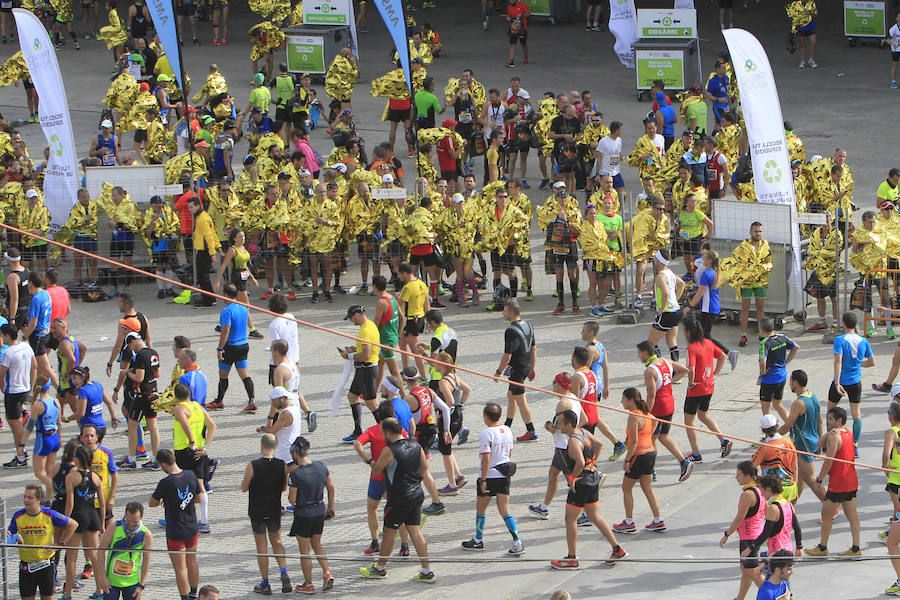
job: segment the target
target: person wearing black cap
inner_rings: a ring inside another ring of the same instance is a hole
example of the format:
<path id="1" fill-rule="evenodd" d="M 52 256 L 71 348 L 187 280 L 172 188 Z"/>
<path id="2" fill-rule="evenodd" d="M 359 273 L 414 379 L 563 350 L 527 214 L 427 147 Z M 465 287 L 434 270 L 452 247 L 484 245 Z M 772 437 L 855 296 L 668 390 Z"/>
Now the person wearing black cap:
<path id="1" fill-rule="evenodd" d="M 165 205 L 161 196 L 155 194 L 150 200 L 150 208 L 144 213 L 144 233 L 150 242 L 151 258 L 157 275 L 161 277 L 168 277 L 167 271 L 171 260 L 175 258 L 180 222 L 178 215 L 169 207 Z M 161 279 L 157 279 L 158 292 L 157 297 L 162 300 L 167 296 L 175 297 L 176 295 L 172 289 L 172 284 Z"/>
<path id="2" fill-rule="evenodd" d="M 337 349 L 343 359 L 352 359 L 354 363 L 354 375 L 348 395 L 354 423 L 354 429 L 351 434 L 343 438 L 343 443 L 353 443 L 362 433 L 361 419 L 362 415 L 362 408 L 360 404 L 360 397 L 364 400 L 368 409 L 374 413 L 377 407 L 377 390 L 375 385 L 379 359 L 379 348 L 376 344 L 380 343 L 380 336 L 378 328 L 374 322 L 367 318 L 364 305 L 353 304 L 347 310 L 344 320 L 349 320 L 360 328 L 356 336 L 361 339 L 355 345 Z"/>
<path id="3" fill-rule="evenodd" d="M 234 137 L 236 134 L 236 124 L 232 119 L 227 119 L 224 123 L 223 130 L 215 139 L 213 150 L 213 161 L 212 174 L 214 178 L 220 179 L 226 177 L 233 180 L 234 176 L 231 164 L 234 144 Z"/>

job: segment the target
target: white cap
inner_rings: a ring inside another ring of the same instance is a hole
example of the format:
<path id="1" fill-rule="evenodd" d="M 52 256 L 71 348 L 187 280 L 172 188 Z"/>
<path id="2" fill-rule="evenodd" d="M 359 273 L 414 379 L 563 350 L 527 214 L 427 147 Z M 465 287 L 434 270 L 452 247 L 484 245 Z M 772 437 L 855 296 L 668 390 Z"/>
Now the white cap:
<path id="1" fill-rule="evenodd" d="M 900 395 L 900 383 L 894 383 L 891 388 L 890 393 L 892 399 Z"/>
<path id="2" fill-rule="evenodd" d="M 562 189 L 566 188 L 566 184 L 562 181 L 558 181 L 553 183 L 552 188 L 555 189 Z"/>
<path id="3" fill-rule="evenodd" d="M 283 386 L 277 386 L 272 389 L 270 393 L 270 399 L 276 399 L 288 397 L 291 395 Z"/>
<path id="4" fill-rule="evenodd" d="M 762 429 L 766 429 L 777 426 L 777 420 L 775 416 L 771 414 L 766 414 L 761 417 L 760 421 L 760 425 Z"/>
<path id="5" fill-rule="evenodd" d="M 465 201 L 465 197 L 460 193 L 454 193 L 451 199 L 455 203 L 464 203 Z"/>
<path id="6" fill-rule="evenodd" d="M 344 174 L 346 174 L 347 170 L 347 168 L 346 164 L 342 163 L 339 163 L 332 165 L 328 168 L 336 170 Z"/>
<path id="7" fill-rule="evenodd" d="M 34 189 L 30 189 L 26 191 L 25 196 L 27 198 L 35 198 L 39 197 L 39 196 L 38 192 Z"/>
<path id="8" fill-rule="evenodd" d="M 309 169 L 304 168 L 300 170 L 298 174 L 300 176 L 311 176 L 311 171 L 310 173 Z"/>
<path id="9" fill-rule="evenodd" d="M 390 174 L 384 174 L 382 178 L 382 182 L 385 183 L 393 183 L 394 180 L 392 175 Z"/>
<path id="10" fill-rule="evenodd" d="M 101 122 L 100 127 L 103 128 L 111 128 L 114 126 L 113 125 L 112 121 L 108 119 L 105 119 Z"/>

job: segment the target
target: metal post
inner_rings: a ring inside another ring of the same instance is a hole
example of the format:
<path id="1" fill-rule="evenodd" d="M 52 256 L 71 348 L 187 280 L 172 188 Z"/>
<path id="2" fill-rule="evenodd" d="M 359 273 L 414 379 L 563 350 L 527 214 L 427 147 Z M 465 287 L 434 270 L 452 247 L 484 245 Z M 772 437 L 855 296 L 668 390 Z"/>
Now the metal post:
<path id="1" fill-rule="evenodd" d="M 623 323 L 635 324 L 638 322 L 641 310 L 634 307 L 632 302 L 635 295 L 636 283 L 633 279 L 634 275 L 634 270 L 629 276 L 629 266 L 635 267 L 630 264 L 628 246 L 629 236 L 624 235 L 626 230 L 625 227 L 631 226 L 632 216 L 632 209 L 630 201 L 622 201 L 621 208 L 625 215 L 623 230 L 622 250 L 623 256 L 623 267 L 622 271 L 624 284 L 625 308 L 620 314 L 617 320 L 618 323 Z M 634 234 L 632 229 L 630 240 L 632 245 L 634 242 Z"/>
<path id="2" fill-rule="evenodd" d="M 0 563 L 2 563 L 2 574 L 0 574 L 2 578 L 2 582 L 3 600 L 10 598 L 9 591 L 8 553 L 8 548 L 5 546 L 0 547 Z M 0 498 L 0 523 L 7 523 L 6 504 L 6 498 Z"/>

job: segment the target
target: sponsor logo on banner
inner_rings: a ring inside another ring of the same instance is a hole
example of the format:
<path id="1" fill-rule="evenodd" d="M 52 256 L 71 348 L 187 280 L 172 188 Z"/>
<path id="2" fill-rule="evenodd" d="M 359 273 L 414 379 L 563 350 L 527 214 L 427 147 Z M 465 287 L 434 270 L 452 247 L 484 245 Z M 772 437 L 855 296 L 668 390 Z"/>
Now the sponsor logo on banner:
<path id="1" fill-rule="evenodd" d="M 375 5 L 389 32 L 398 54 L 400 65 L 404 72 L 408 88 L 412 93 L 412 84 L 410 66 L 409 47 L 406 32 L 406 26 L 403 8 L 403 0 L 376 0 Z"/>
<path id="2" fill-rule="evenodd" d="M 635 19 L 636 15 L 633 0 L 610 0 L 610 7 L 609 30 L 615 37 L 614 51 L 622 64 L 628 68 L 635 68 L 635 59 L 632 45 L 637 39 Z"/>

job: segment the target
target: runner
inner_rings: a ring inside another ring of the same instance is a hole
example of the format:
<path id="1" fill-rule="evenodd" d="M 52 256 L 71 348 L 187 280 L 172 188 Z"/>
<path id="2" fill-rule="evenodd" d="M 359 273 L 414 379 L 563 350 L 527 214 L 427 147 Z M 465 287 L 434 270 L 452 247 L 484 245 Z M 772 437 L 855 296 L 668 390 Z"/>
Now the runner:
<path id="1" fill-rule="evenodd" d="M 140 600 L 147 582 L 152 553 L 146 553 L 141 550 L 152 550 L 153 535 L 147 526 L 142 523 L 144 508 L 139 502 L 131 502 L 126 505 L 124 517 L 111 527 L 107 527 L 100 539 L 97 555 L 97 565 L 105 565 L 96 572 L 97 588 L 105 594 L 104 598 L 117 599 L 121 596 L 125 600 Z"/>
<path id="2" fill-rule="evenodd" d="M 436 409 L 443 415 L 443 428 L 441 432 L 445 443 L 449 444 L 451 440 L 449 431 L 450 421 L 449 407 L 443 401 L 432 389 L 421 384 L 415 367 L 410 366 L 403 368 L 402 375 L 405 383 L 410 392 L 404 397 L 411 410 L 414 424 L 414 437 L 422 447 L 425 454 L 426 460 L 430 460 L 430 450 L 438 435 Z M 442 514 L 446 510 L 445 505 L 441 502 L 432 476 L 429 469 L 423 477 L 423 482 L 432 499 L 432 504 L 422 509 L 423 514 L 434 515 Z"/>
<path id="3" fill-rule="evenodd" d="M 397 269 L 399 281 L 403 284 L 398 300 L 403 304 L 404 326 L 399 341 L 399 348 L 408 352 L 413 352 L 419 342 L 419 336 L 424 332 L 425 324 L 424 316 L 431 308 L 428 296 L 428 287 L 415 273 L 414 267 L 406 262 L 401 262 Z M 426 372 L 424 360 L 416 355 L 415 362 L 419 370 L 420 377 L 425 378 Z M 404 368 L 409 365 L 409 355 L 404 353 L 401 357 L 401 362 Z"/>
<path id="4" fill-rule="evenodd" d="M 70 541 L 79 525 L 77 521 L 49 508 L 43 507 L 44 491 L 42 485 L 30 484 L 25 487 L 24 498 L 24 508 L 15 512 L 7 529 L 6 543 L 34 546 L 42 546 L 56 544 L 64 545 Z M 23 600 L 33 600 L 39 590 L 42 600 L 53 600 L 55 568 L 52 560 L 59 550 L 42 548 L 23 548 L 18 551 L 20 561 L 18 582 L 20 595 Z"/>
<path id="5" fill-rule="evenodd" d="M 128 395 L 133 399 L 128 409 L 128 431 L 129 455 L 126 460 L 130 469 L 135 468 L 133 459 L 138 443 L 138 431 L 142 429 L 141 419 L 144 419 L 150 432 L 151 444 L 154 454 L 158 451 L 160 442 L 156 411 L 153 407 L 153 402 L 158 398 L 157 387 L 159 364 L 159 355 L 155 350 L 145 345 L 138 333 L 132 332 L 124 337 L 128 350 L 135 356 L 125 374 Z M 146 469 L 159 470 L 159 465 L 151 459 L 141 467 Z"/>
<path id="6" fill-rule="evenodd" d="M 457 333 L 444 322 L 443 314 L 438 309 L 431 309 L 424 316 L 427 330 L 432 332 L 430 346 L 422 343 L 418 344 L 416 349 L 419 354 L 436 359 L 439 353 L 447 353 L 455 363 L 457 355 L 459 340 Z M 439 384 L 441 376 L 436 369 L 436 364 L 428 363 L 429 387 L 436 392 L 439 391 Z"/>
<path id="7" fill-rule="evenodd" d="M 438 449 L 441 454 L 448 479 L 448 485 L 438 490 L 439 495 L 456 495 L 459 489 L 467 484 L 467 479 L 462 474 L 455 458 L 452 453 L 452 439 L 459 434 L 459 443 L 464 443 L 468 437 L 468 429 L 463 428 L 463 409 L 471 394 L 471 387 L 461 379 L 454 366 L 455 358 L 446 352 L 441 352 L 435 357 L 443 363 L 434 366 L 436 374 L 440 376 L 438 383 L 438 393 L 450 410 L 449 426 L 445 428 L 445 418 L 443 412 L 439 412 L 437 426 L 440 431 L 449 431 L 450 437 L 449 442 L 444 435 L 438 436 L 437 443 Z"/>
<path id="8" fill-rule="evenodd" d="M 900 431 L 900 403 L 892 402 L 888 408 L 888 419 L 890 426 L 885 432 L 882 456 L 882 467 L 896 470 L 900 464 L 900 454 L 897 450 L 896 440 Z M 888 482 L 885 489 L 889 494 L 891 500 L 894 516 L 900 511 L 900 500 L 898 500 L 898 491 L 900 491 L 900 474 L 888 472 L 887 477 Z M 888 535 L 879 533 L 881 539 L 886 540 Z"/>
<path id="9" fill-rule="evenodd" d="M 719 265 L 719 256 L 717 252 L 708 248 L 708 242 L 700 253 L 700 264 L 694 270 L 694 280 L 697 285 L 696 291 L 683 310 L 685 316 L 693 309 L 699 309 L 699 318 L 704 337 L 708 339 L 725 353 L 731 366 L 731 371 L 735 370 L 739 354 L 737 350 L 730 350 L 719 341 L 711 337 L 711 328 L 721 311 L 719 296 L 719 291 L 722 281 Z"/>
<path id="10" fill-rule="evenodd" d="M 14 323 L 18 328 L 23 328 L 27 322 L 27 312 L 30 305 L 31 296 L 28 285 L 30 271 L 22 265 L 20 249 L 13 247 L 9 247 L 4 254 L 9 269 L 5 272 L 6 305 L 10 322 Z"/>
<path id="11" fill-rule="evenodd" d="M 660 517 L 658 502 L 652 488 L 652 479 L 656 457 L 656 448 L 653 436 L 654 426 L 640 393 L 636 388 L 631 387 L 624 390 L 621 402 L 623 407 L 630 412 L 626 425 L 627 452 L 624 464 L 625 475 L 623 479 L 622 487 L 625 510 L 625 518 L 622 522 L 611 526 L 616 533 L 638 533 L 632 518 L 634 506 L 633 489 L 635 483 L 639 482 L 653 515 L 653 521 L 644 527 L 644 531 L 664 531 L 667 525 Z"/>
<path id="12" fill-rule="evenodd" d="M 298 327 L 293 314 L 289 312 L 286 297 L 279 293 L 274 293 L 268 301 L 269 310 L 279 315 L 270 321 L 268 331 L 270 341 L 281 340 L 287 343 L 286 358 L 298 365 L 300 360 Z M 276 364 L 272 355 L 269 356 L 269 384 L 273 385 L 273 375 Z"/>
<path id="13" fill-rule="evenodd" d="M 475 533 L 473 538 L 461 543 L 461 547 L 465 550 L 480 552 L 484 550 L 483 535 L 486 522 L 486 512 L 492 497 L 496 497 L 496 506 L 513 540 L 512 545 L 508 551 L 510 556 L 521 556 L 525 551 L 524 545 L 519 536 L 517 525 L 514 517 L 509 510 L 509 497 L 511 476 L 515 474 L 516 466 L 511 460 L 513 441 L 512 433 L 508 427 L 500 423 L 502 412 L 500 405 L 495 403 L 487 403 L 483 410 L 483 418 L 486 428 L 479 434 L 480 452 L 480 477 L 476 480 L 477 492 Z"/>
<path id="14" fill-rule="evenodd" d="M 687 375 L 688 369 L 679 363 L 660 358 L 654 351 L 649 341 L 642 341 L 637 346 L 637 357 L 645 365 L 644 376 L 647 398 L 645 403 L 651 415 L 658 418 L 654 433 L 654 442 L 658 440 L 680 463 L 680 473 L 678 481 L 683 483 L 690 475 L 694 466 L 693 462 L 684 457 L 675 441 L 669 438 L 669 433 L 674 412 L 674 395 L 672 389 L 672 383 Z"/>
<path id="15" fill-rule="evenodd" d="M 100 512 L 96 505 L 105 506 L 103 485 L 100 476 L 92 471 L 92 453 L 89 448 L 82 446 L 77 448 L 74 453 L 74 466 L 65 477 L 66 502 L 65 515 L 79 523 L 72 539 L 75 549 L 66 551 L 66 577 L 64 591 L 65 596 L 71 597 L 76 574 L 76 564 L 79 546 L 83 544 L 86 561 L 90 564 L 96 562 L 95 549 L 98 544 L 100 534 L 106 529 Z M 96 590 L 99 592 L 99 583 Z"/>
<path id="16" fill-rule="evenodd" d="M 834 358 L 834 378 L 829 389 L 828 406 L 829 410 L 837 405 L 843 396 L 847 395 L 850 405 L 850 410 L 853 420 L 852 428 L 854 445 L 858 446 L 862 428 L 861 395 L 862 390 L 861 381 L 862 376 L 861 368 L 875 366 L 875 359 L 869 341 L 856 333 L 857 316 L 852 312 L 847 312 L 842 315 L 842 334 L 836 337 L 833 344 Z M 854 454 L 858 457 L 858 448 Z"/>
<path id="17" fill-rule="evenodd" d="M 50 338 L 50 343 L 56 345 L 58 364 L 57 372 L 58 376 L 58 397 L 61 403 L 68 405 L 71 411 L 75 413 L 75 400 L 79 392 L 71 380 L 72 371 L 81 364 L 87 352 L 87 347 L 73 336 L 69 334 L 65 319 L 56 318 L 51 321 Z"/>
<path id="18" fill-rule="evenodd" d="M 798 558 L 802 557 L 802 531 L 793 509 L 793 505 L 782 493 L 781 479 L 777 475 L 769 474 L 759 479 L 759 487 L 767 501 L 765 512 L 766 518 L 763 530 L 752 543 L 751 547 L 741 552 L 755 555 L 763 542 L 767 543 L 768 550 L 767 555 L 771 556 L 777 551 L 783 549 L 795 554 Z M 790 539 L 791 531 L 793 531 L 796 547 L 796 551 Z"/>
<path id="19" fill-rule="evenodd" d="M 705 338 L 701 324 L 692 318 L 685 319 L 685 331 L 688 344 L 688 387 L 684 407 L 684 424 L 693 428 L 695 416 L 711 431 L 716 433 L 720 441 L 720 457 L 724 459 L 729 455 L 733 446 L 733 442 L 721 434 L 719 427 L 708 413 L 711 398 L 714 392 L 715 381 L 725 364 L 728 356 L 710 340 Z M 702 462 L 696 431 L 690 427 L 685 430 L 693 453 L 687 458 L 693 462 Z"/>
<path id="20" fill-rule="evenodd" d="M 179 468 L 194 473 L 202 488 L 210 470 L 210 461 L 207 451 L 217 429 L 216 425 L 203 406 L 192 400 L 189 387 L 182 383 L 175 385 L 174 393 L 177 404 L 173 408 L 173 446 L 176 463 Z M 210 533 L 208 510 L 208 496 L 204 493 L 201 497 L 200 506 L 199 533 Z"/>
<path id="21" fill-rule="evenodd" d="M 416 582 L 433 583 L 436 578 L 428 560 L 427 545 L 420 528 L 421 508 L 424 497 L 420 484 L 427 471 L 427 461 L 424 452 L 416 442 L 402 437 L 403 429 L 399 421 L 393 418 L 387 418 L 381 422 L 381 429 L 386 441 L 386 446 L 373 466 L 372 472 L 376 475 L 385 474 L 385 484 L 387 499 L 384 515 L 384 528 L 378 562 L 368 567 L 360 567 L 360 573 L 367 579 L 387 579 L 386 565 L 391 555 L 397 530 L 402 524 L 406 527 L 420 560 L 421 570 L 413 577 Z"/>
<path id="22" fill-rule="evenodd" d="M 50 295 L 42 286 L 43 279 L 39 273 L 32 271 L 28 277 L 28 286 L 31 297 L 27 315 L 27 323 L 22 329 L 23 338 L 28 342 L 34 352 L 37 368 L 37 375 L 48 378 L 58 388 L 58 379 L 49 363 L 49 346 L 52 306 L 52 301 Z"/>
<path id="23" fill-rule="evenodd" d="M 766 516 L 765 499 L 757 483 L 757 468 L 751 461 L 742 461 L 737 466 L 736 479 L 742 490 L 736 515 L 718 544 L 723 549 L 729 537 L 736 531 L 739 535 L 739 546 L 741 579 L 735 600 L 743 600 L 753 583 L 759 583 L 759 561 L 757 557 L 758 546 L 754 547 L 755 540 L 763 531 Z"/>
<path id="24" fill-rule="evenodd" d="M 757 600 L 777 600 L 793 597 L 789 585 L 789 579 L 793 573 L 793 567 L 795 560 L 791 555 L 790 551 L 785 549 L 780 549 L 773 553 L 769 561 L 769 566 L 770 574 L 766 580 L 760 586 L 757 596 Z"/>
<path id="25" fill-rule="evenodd" d="M 8 322 L 0 326 L 0 340 L 6 348 L 0 357 L 0 381 L 4 382 L 3 390 L 6 418 L 12 430 L 16 454 L 9 462 L 3 464 L 4 468 L 27 468 L 27 460 L 25 445 L 29 435 L 23 423 L 23 416 L 29 414 L 24 409 L 25 400 L 33 388 L 35 381 L 37 365 L 31 345 L 18 341 L 18 326 Z"/>
<path id="26" fill-rule="evenodd" d="M 572 411 L 564 411 L 558 416 L 561 433 L 569 436 L 568 449 L 565 458 L 565 471 L 569 484 L 569 491 L 566 502 L 566 537 L 568 553 L 564 559 L 551 561 L 551 566 L 556 569 L 579 569 L 579 564 L 576 554 L 577 534 L 577 519 L 583 509 L 590 519 L 612 546 L 611 556 L 604 562 L 609 565 L 614 565 L 628 556 L 628 552 L 618 544 L 614 533 L 609 524 L 599 513 L 598 493 L 606 478 L 605 474 L 596 469 L 595 459 L 602 445 L 599 439 L 577 426 L 578 416 Z"/>
<path id="27" fill-rule="evenodd" d="M 58 401 L 50 395 L 52 385 L 44 378 L 38 378 L 36 382 L 38 389 L 38 396 L 32 403 L 30 416 L 26 425 L 26 430 L 35 430 L 35 441 L 33 451 L 33 470 L 35 475 L 45 486 L 48 491 L 52 489 L 52 481 L 49 471 L 55 463 L 56 454 L 60 447 L 61 408 Z"/>
<path id="28" fill-rule="evenodd" d="M 779 478 L 782 482 L 783 494 L 788 501 L 795 501 L 798 496 L 796 477 L 798 470 L 798 459 L 795 446 L 791 440 L 781 436 L 778 432 L 778 423 L 775 415 L 767 414 L 760 418 L 760 424 L 764 438 L 751 459 L 754 465 L 760 467 L 762 476 L 773 475 Z"/>
<path id="29" fill-rule="evenodd" d="M 225 407 L 223 401 L 229 385 L 229 377 L 232 366 L 235 367 L 247 393 L 248 401 L 242 412 L 246 414 L 254 414 L 257 410 L 253 381 L 250 375 L 248 359 L 249 348 L 248 327 L 249 311 L 245 306 L 236 303 L 238 291 L 236 286 L 229 282 L 223 287 L 223 293 L 229 298 L 229 302 L 221 311 L 219 322 L 221 329 L 219 336 L 217 351 L 219 370 L 219 380 L 216 398 L 208 407 L 212 410 L 219 410 Z"/>
<path id="30" fill-rule="evenodd" d="M 405 324 L 405 318 L 394 296 L 386 292 L 387 282 L 386 277 L 379 275 L 375 275 L 372 280 L 373 286 L 373 294 L 379 296 L 376 304 L 374 321 L 378 328 L 380 343 L 391 348 L 397 347 L 399 339 L 399 332 L 404 330 Z M 384 368 L 386 364 L 391 375 L 400 378 L 400 371 L 393 349 L 379 348 L 378 370 L 376 386 L 380 386 L 384 378 Z"/>
<path id="31" fill-rule="evenodd" d="M 771 318 L 767 317 L 759 320 L 759 331 L 761 336 L 759 354 L 759 381 L 760 388 L 759 395 L 762 413 L 769 414 L 772 406 L 782 420 L 787 421 L 788 413 L 781 403 L 783 396 L 784 385 L 787 379 L 787 366 L 796 356 L 799 351 L 799 345 L 785 335 L 774 332 L 774 324 Z"/>
<path id="32" fill-rule="evenodd" d="M 526 427 L 526 432 L 515 439 L 521 442 L 536 441 L 538 436 L 534 429 L 532 413 L 525 395 L 525 389 L 521 384 L 527 376 L 529 381 L 534 381 L 537 356 L 537 348 L 532 325 L 522 319 L 520 305 L 514 300 L 508 300 L 504 306 L 503 313 L 504 319 L 511 324 L 504 331 L 504 351 L 497 369 L 494 374 L 495 380 L 499 380 L 501 374 L 508 376 L 510 382 L 507 393 L 507 414 L 504 425 L 511 429 L 517 408 L 521 411 L 521 415 Z"/>
<path id="33" fill-rule="evenodd" d="M 571 381 L 572 392 L 579 400 L 588 421 L 582 426 L 592 434 L 597 430 L 614 444 L 614 453 L 622 446 L 622 442 L 617 438 L 605 421 L 599 418 L 597 405 L 598 399 L 598 390 L 601 384 L 592 370 L 588 368 L 591 357 L 589 350 L 579 346 L 574 349 L 571 359 L 571 364 L 575 371 Z"/>
<path id="34" fill-rule="evenodd" d="M 265 433 L 274 435 L 277 441 L 274 456 L 282 461 L 287 465 L 291 464 L 290 448 L 293 441 L 302 434 L 302 426 L 303 420 L 300 413 L 301 407 L 297 405 L 298 396 L 281 386 L 276 386 L 270 393 L 272 409 L 266 425 L 256 429 L 257 433 Z"/>
<path id="35" fill-rule="evenodd" d="M 245 248 L 246 234 L 242 229 L 235 228 L 228 234 L 228 249 L 220 259 L 216 280 L 213 286 L 213 291 L 218 291 L 221 285 L 222 277 L 227 264 L 230 275 L 230 281 L 237 289 L 237 299 L 244 303 L 249 303 L 249 296 L 247 290 L 247 284 L 248 280 L 258 287 L 258 282 L 249 268 L 251 257 L 250 252 Z M 257 339 L 263 339 L 263 336 L 253 324 L 252 317 L 248 314 L 248 338 Z"/>
<path id="36" fill-rule="evenodd" d="M 167 449 L 162 449 L 156 455 L 156 461 L 167 475 L 158 484 L 149 501 L 150 508 L 164 505 L 167 550 L 174 569 L 177 588 L 182 600 L 196 597 L 199 584 L 199 572 L 196 555 L 198 536 L 198 526 L 195 505 L 200 503 L 205 492 L 193 472 L 183 470 L 177 465 L 174 453 Z"/>
<path id="37" fill-rule="evenodd" d="M 794 370 L 790 377 L 790 389 L 797 397 L 791 406 L 787 418 L 784 423 L 778 430 L 779 434 L 783 435 L 789 432 L 796 449 L 809 454 L 797 454 L 797 493 L 798 499 L 806 485 L 821 500 L 825 499 L 820 494 L 819 486 L 815 482 L 815 478 L 813 464 L 816 459 L 812 454 L 819 453 L 819 440 L 825 436 L 824 425 L 819 402 L 815 394 L 807 389 L 808 379 L 807 372 L 800 370 Z"/>
<path id="38" fill-rule="evenodd" d="M 846 428 L 847 414 L 843 408 L 835 406 L 828 410 L 826 421 L 829 430 L 826 436 L 826 456 L 816 481 L 821 491 L 825 491 L 821 514 L 821 539 L 816 547 L 804 549 L 807 555 L 819 557 L 828 557 L 827 546 L 837 508 L 842 508 L 850 525 L 852 544 L 849 549 L 837 555 L 851 558 L 861 556 L 860 544 L 860 523 L 857 511 L 857 499 L 858 483 L 854 460 L 854 450 L 852 432 Z M 822 483 L 828 476 L 828 485 L 826 491 Z M 835 462 L 834 457 L 847 462 Z"/>
<path id="39" fill-rule="evenodd" d="M 91 471 L 100 476 L 103 490 L 103 496 L 106 502 L 104 513 L 104 521 L 107 527 L 112 523 L 115 498 L 118 488 L 118 469 L 112 452 L 106 447 L 100 445 L 96 426 L 88 424 L 82 426 L 78 439 L 86 447 L 92 451 Z M 99 497 L 95 501 L 95 507 L 100 507 Z"/>
<path id="40" fill-rule="evenodd" d="M 347 346 L 338 349 L 339 353 L 344 360 L 352 359 L 354 366 L 354 376 L 348 394 L 348 398 L 351 408 L 354 424 L 353 433 L 341 439 L 345 443 L 351 443 L 362 434 L 362 407 L 360 403 L 360 397 L 364 400 L 367 408 L 374 413 L 376 406 L 377 392 L 375 382 L 379 357 L 379 347 L 372 344 L 379 342 L 380 338 L 378 329 L 374 322 L 368 319 L 365 313 L 365 307 L 358 304 L 349 306 L 343 320 L 348 320 L 359 327 L 357 337 L 367 342 L 357 341 L 355 346 Z"/>
<path id="41" fill-rule="evenodd" d="M 606 350 L 604 346 L 597 338 L 599 331 L 599 323 L 595 321 L 587 321 L 583 326 L 581 332 L 581 340 L 587 343 L 586 347 L 589 355 L 590 368 L 597 382 L 597 401 L 609 399 L 609 369 Z M 610 439 L 614 442 L 613 452 L 608 459 L 612 462 L 616 460 L 625 453 L 625 445 L 623 441 Z M 589 409 L 585 405 L 585 413 Z M 595 412 L 597 407 L 593 407 Z M 592 433 L 594 429 L 589 429 Z"/>
<path id="42" fill-rule="evenodd" d="M 659 340 L 665 337 L 668 346 L 671 360 L 677 362 L 679 358 L 678 338 L 678 325 L 682 318 L 682 313 L 679 301 L 685 289 L 686 285 L 684 281 L 673 273 L 668 266 L 671 258 L 668 248 L 659 248 L 653 256 L 653 265 L 656 274 L 654 278 L 654 287 L 656 291 L 656 319 L 651 327 L 648 340 L 653 347 L 657 355 L 661 355 L 658 344 Z"/>
<path id="43" fill-rule="evenodd" d="M 334 586 L 334 579 L 330 572 L 325 550 L 321 542 L 321 538 L 325 521 L 335 517 L 334 503 L 335 493 L 331 475 L 326 465 L 320 461 L 313 461 L 308 457 L 310 444 L 306 438 L 298 435 L 291 447 L 291 454 L 294 464 L 289 470 L 289 498 L 294 507 L 294 517 L 290 535 L 297 538 L 301 555 L 301 566 L 304 578 L 304 584 L 296 586 L 295 591 L 308 594 L 314 593 L 315 587 L 312 581 L 312 559 L 308 557 L 311 549 L 323 571 L 323 580 L 322 591 L 329 591 Z M 327 507 L 323 500 L 323 493 L 327 490 L 328 499 Z"/>

